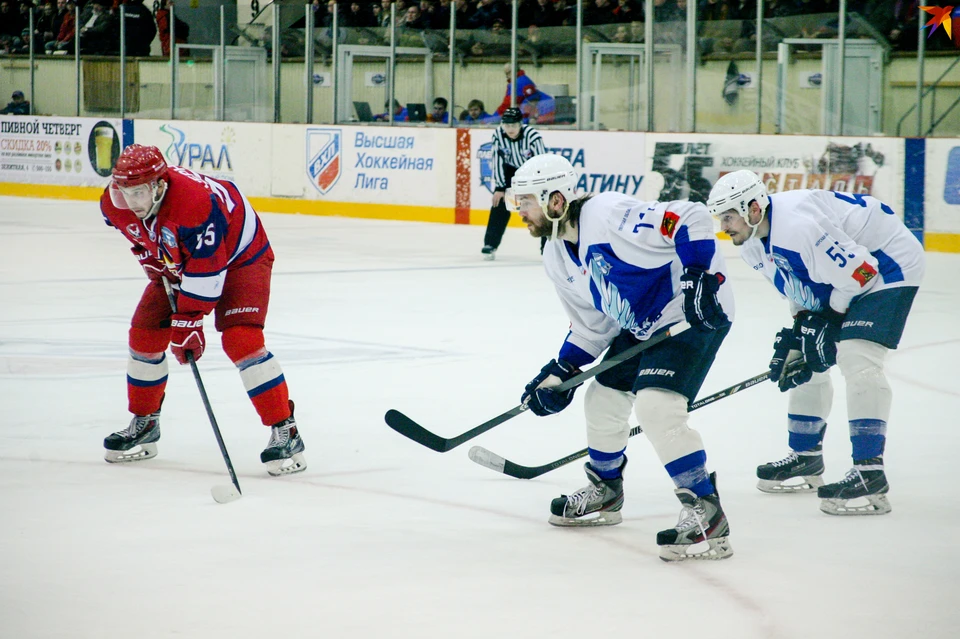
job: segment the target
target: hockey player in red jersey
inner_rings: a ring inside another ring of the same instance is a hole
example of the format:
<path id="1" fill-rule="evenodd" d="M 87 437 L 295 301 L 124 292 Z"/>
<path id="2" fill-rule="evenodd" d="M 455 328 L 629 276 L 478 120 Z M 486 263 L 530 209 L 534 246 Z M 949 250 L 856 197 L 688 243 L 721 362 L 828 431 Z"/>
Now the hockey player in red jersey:
<path id="1" fill-rule="evenodd" d="M 150 280 L 135 311 L 130 327 L 127 383 L 129 407 L 134 416 L 128 428 L 108 436 L 104 441 L 106 462 L 140 461 L 156 456 L 156 442 L 160 439 L 159 419 L 169 367 L 165 354 L 168 345 L 180 364 L 188 363 L 188 351 L 198 360 L 205 350 L 204 317 L 213 312 L 224 350 L 237 367 L 248 394 L 264 425 L 271 428 L 270 440 L 260 459 L 272 476 L 304 471 L 303 444 L 293 414 L 293 406 L 279 362 L 265 347 L 263 329 L 267 313 L 274 254 L 254 209 L 233 182 L 219 180 L 176 166 L 168 167 L 158 148 L 134 144 L 123 150 L 112 173 L 113 179 L 100 198 L 101 210 L 107 223 L 120 231 L 133 245 L 132 250 Z M 176 312 L 172 311 L 162 279 L 167 278 L 176 290 Z"/>

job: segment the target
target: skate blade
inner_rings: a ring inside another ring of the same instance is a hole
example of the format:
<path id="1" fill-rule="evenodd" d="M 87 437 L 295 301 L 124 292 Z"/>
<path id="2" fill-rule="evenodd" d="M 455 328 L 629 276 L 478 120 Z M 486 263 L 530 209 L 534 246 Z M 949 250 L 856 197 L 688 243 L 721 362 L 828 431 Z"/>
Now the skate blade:
<path id="1" fill-rule="evenodd" d="M 665 545 L 660 547 L 660 559 L 666 562 L 676 562 L 690 560 L 721 560 L 732 556 L 733 550 L 728 537 L 718 537 L 694 544 Z"/>
<path id="2" fill-rule="evenodd" d="M 293 474 L 301 472 L 305 470 L 307 466 L 302 454 L 297 453 L 289 458 L 270 461 L 265 463 L 269 475 L 274 476 L 281 476 Z"/>
<path id="3" fill-rule="evenodd" d="M 552 525 L 560 527 L 582 527 L 605 526 L 620 524 L 622 521 L 622 514 L 618 511 L 600 511 L 597 517 L 585 518 L 587 517 L 575 518 L 569 518 L 553 515 L 547 521 Z"/>
<path id="4" fill-rule="evenodd" d="M 213 486 L 210 491 L 213 498 L 217 503 L 224 504 L 240 499 L 241 494 L 234 485 L 219 485 L 217 486 Z"/>
<path id="5" fill-rule="evenodd" d="M 124 463 L 141 461 L 155 457 L 157 454 L 157 447 L 155 443 L 145 443 L 134 447 L 125 451 L 105 450 L 104 458 L 107 463 Z"/>
<path id="6" fill-rule="evenodd" d="M 817 488 L 824 485 L 823 476 L 817 475 L 792 478 L 785 480 L 759 480 L 757 486 L 760 491 L 770 494 L 797 493 L 804 493 L 815 492 Z M 800 483 L 787 483 L 798 479 L 801 480 Z"/>
<path id="7" fill-rule="evenodd" d="M 878 494 L 852 499 L 821 499 L 820 510 L 826 514 L 842 516 L 869 515 L 880 515 L 890 513 L 892 508 L 885 494 Z"/>
<path id="8" fill-rule="evenodd" d="M 495 258 L 495 254 L 491 253 L 492 254 L 484 254 L 483 256 L 483 260 L 486 261 L 495 261 L 496 257 Z"/>

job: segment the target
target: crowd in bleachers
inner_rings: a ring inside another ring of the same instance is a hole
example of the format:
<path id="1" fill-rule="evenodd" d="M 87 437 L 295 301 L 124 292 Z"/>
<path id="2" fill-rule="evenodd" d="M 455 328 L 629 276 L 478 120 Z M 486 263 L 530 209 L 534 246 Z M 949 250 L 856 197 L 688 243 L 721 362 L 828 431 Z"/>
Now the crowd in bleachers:
<path id="1" fill-rule="evenodd" d="M 118 55 L 120 51 L 120 4 L 124 5 L 125 49 L 128 56 L 150 56 L 152 42 L 159 35 L 164 55 L 168 54 L 169 32 L 169 10 L 172 0 L 165 0 L 155 15 L 143 4 L 144 0 L 44 0 L 35 4 L 30 0 L 0 0 L 0 54 L 27 54 L 30 48 L 30 12 L 33 11 L 33 45 L 35 54 L 62 54 L 73 53 L 78 32 L 81 53 L 97 55 Z M 187 25 L 177 18 L 177 40 L 183 42 L 187 34 Z M 78 20 L 76 12 L 77 5 L 80 9 Z"/>
<path id="2" fill-rule="evenodd" d="M 334 5 L 339 4 L 340 25 L 350 28 L 389 28 L 392 4 L 396 5 L 396 26 L 406 33 L 448 29 L 452 11 L 457 30 L 487 31 L 492 37 L 480 38 L 463 49 L 462 53 L 477 55 L 495 53 L 497 36 L 508 37 L 512 21 L 511 0 L 387 0 L 367 2 L 343 2 L 314 0 L 317 27 L 331 25 Z M 697 8 L 700 44 L 706 51 L 735 52 L 753 50 L 755 45 L 756 0 L 699 0 Z M 851 21 L 846 28 L 850 37 L 881 35 L 896 49 L 916 50 L 918 21 L 918 0 L 849 0 L 846 12 L 860 16 L 861 22 Z M 770 27 L 767 37 L 772 44 L 785 37 L 836 38 L 838 31 L 839 0 L 765 0 L 763 14 Z M 592 28 L 588 38 L 619 42 L 643 42 L 644 0 L 585 0 L 583 4 L 583 25 Z M 576 2 L 572 0 L 520 0 L 518 4 L 518 25 L 523 40 L 535 44 L 543 35 L 540 29 L 552 27 L 572 27 L 576 25 Z M 654 0 L 654 20 L 661 25 L 686 21 L 688 0 Z M 668 30 L 657 37 L 668 40 L 671 36 Z"/>

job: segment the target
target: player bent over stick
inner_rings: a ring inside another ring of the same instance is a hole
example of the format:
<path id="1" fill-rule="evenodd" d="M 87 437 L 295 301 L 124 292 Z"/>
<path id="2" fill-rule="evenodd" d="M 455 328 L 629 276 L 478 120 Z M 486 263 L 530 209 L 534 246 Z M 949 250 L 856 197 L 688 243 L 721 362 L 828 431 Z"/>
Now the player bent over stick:
<path id="1" fill-rule="evenodd" d="M 534 237 L 550 237 L 543 254 L 545 268 L 571 321 L 570 330 L 558 353 L 526 387 L 522 399 L 536 415 L 544 416 L 559 412 L 571 403 L 575 388 L 561 393 L 551 389 L 579 372 L 579 368 L 594 361 L 605 348 L 607 359 L 685 319 L 693 327 L 598 375 L 586 390 L 585 405 L 589 459 L 585 466 L 589 485 L 552 501 L 550 523 L 560 526 L 611 525 L 620 523 L 630 414 L 633 410 L 674 483 L 682 509 L 678 524 L 657 534 L 661 558 L 667 561 L 690 559 L 721 559 L 732 555 L 728 525 L 716 488 L 716 474 L 707 472 L 704 447 L 699 433 L 688 426 L 688 403 L 695 398 L 729 328 L 733 310 L 732 292 L 723 277 L 724 263 L 714 233 L 713 222 L 703 204 L 684 202 L 641 202 L 616 192 L 575 196 L 578 176 L 567 159 L 548 153 L 531 158 L 518 169 L 507 195 L 510 208 L 516 210 Z"/>
<path id="2" fill-rule="evenodd" d="M 770 195 L 756 174 L 745 169 L 722 176 L 712 188 L 707 206 L 739 249 L 745 262 L 766 277 L 789 302 L 795 324 L 778 332 L 769 377 L 789 393 L 788 424 L 790 453 L 785 459 L 758 466 L 759 490 L 772 493 L 817 491 L 821 510 L 832 515 L 865 515 L 890 513 L 883 459 L 892 393 L 882 367 L 888 351 L 897 347 L 924 272 L 925 260 L 922 246 L 887 205 L 870 196 L 820 190 L 796 190 Z M 853 468 L 839 482 L 823 485 L 822 442 L 834 393 L 827 370 L 837 363 L 846 382 L 849 433 L 852 444 Z M 783 378 L 785 365 L 801 357 L 805 373 Z"/>
<path id="3" fill-rule="evenodd" d="M 179 363 L 186 364 L 188 351 L 196 361 L 203 355 L 205 344 L 202 318 L 214 310 L 216 329 L 221 332 L 223 349 L 237 367 L 249 397 L 264 425 L 271 427 L 270 441 L 260 456 L 270 475 L 291 474 L 305 469 L 304 444 L 299 434 L 282 369 L 276 359 L 265 347 L 263 328 L 267 312 L 274 254 L 258 216 L 235 184 L 178 167 L 168 167 L 159 149 L 151 146 L 131 145 L 122 152 L 112 173 L 113 179 L 101 197 L 101 210 L 108 225 L 115 227 L 133 244 L 132 251 L 150 279 L 134 314 L 129 332 L 128 391 L 129 410 L 135 415 L 127 428 L 104 438 L 107 462 L 141 461 L 155 456 L 160 435 L 159 418 L 169 369 L 165 354 L 168 344 Z M 179 283 L 175 314 L 164 289 L 162 277 Z"/>

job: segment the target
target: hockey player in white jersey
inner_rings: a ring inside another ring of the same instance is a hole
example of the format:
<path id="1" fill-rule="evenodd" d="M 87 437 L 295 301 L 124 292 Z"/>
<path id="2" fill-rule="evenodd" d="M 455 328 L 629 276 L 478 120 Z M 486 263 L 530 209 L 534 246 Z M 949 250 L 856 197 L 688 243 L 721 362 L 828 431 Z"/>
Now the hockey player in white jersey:
<path id="1" fill-rule="evenodd" d="M 673 481 L 682 509 L 677 526 L 658 533 L 661 558 L 667 561 L 690 559 L 720 559 L 730 556 L 729 527 L 716 489 L 716 474 L 707 470 L 707 457 L 699 433 L 688 426 L 688 405 L 695 397 L 729 328 L 733 312 L 733 296 L 723 274 L 725 266 L 715 237 L 713 223 L 703 204 L 684 202 L 642 202 L 617 192 L 576 196 L 577 175 L 570 163 L 559 155 L 545 154 L 530 159 L 519 168 L 507 193 L 508 206 L 518 213 L 534 237 L 550 237 L 543 254 L 544 265 L 570 321 L 570 329 L 557 354 L 526 387 L 521 400 L 538 416 L 560 412 L 571 403 L 575 389 L 560 393 L 553 390 L 607 350 L 607 359 L 685 320 L 692 326 L 597 376 L 586 390 L 585 403 L 589 460 L 585 465 L 589 483 L 585 488 L 552 500 L 550 523 L 559 526 L 611 525 L 620 523 L 629 416 L 633 411 Z"/>
<path id="2" fill-rule="evenodd" d="M 785 459 L 758 466 L 759 490 L 772 493 L 817 491 L 823 512 L 836 515 L 884 514 L 890 511 L 883 457 L 892 393 L 882 367 L 888 351 L 897 347 L 924 271 L 925 259 L 922 247 L 888 205 L 870 196 L 821 190 L 796 190 L 770 195 L 755 173 L 743 169 L 721 177 L 713 187 L 707 205 L 750 267 L 764 275 L 789 302 L 795 324 L 778 332 L 770 365 L 772 381 L 778 382 L 782 391 L 790 391 L 787 416 L 790 452 Z M 822 442 L 833 395 L 828 369 L 837 363 L 845 380 L 853 467 L 842 480 L 823 486 Z M 800 375 L 783 376 L 784 367 L 802 358 Z"/>

